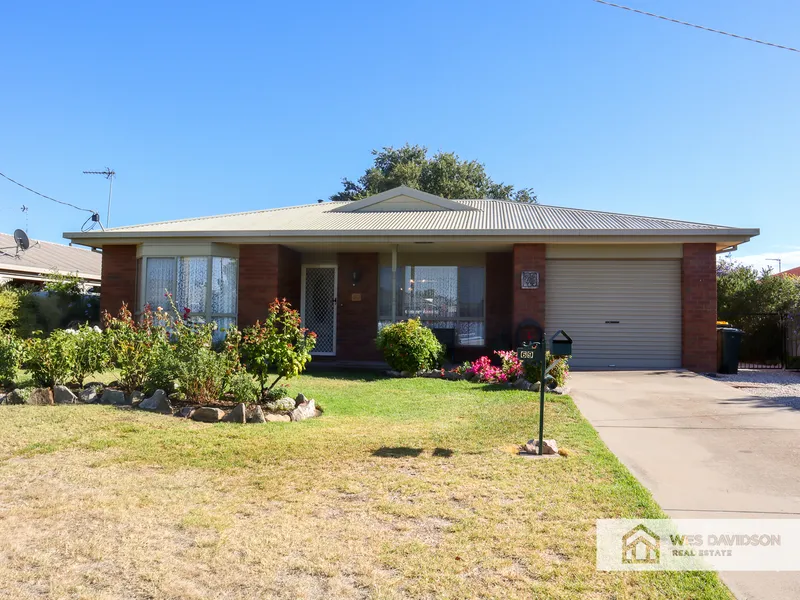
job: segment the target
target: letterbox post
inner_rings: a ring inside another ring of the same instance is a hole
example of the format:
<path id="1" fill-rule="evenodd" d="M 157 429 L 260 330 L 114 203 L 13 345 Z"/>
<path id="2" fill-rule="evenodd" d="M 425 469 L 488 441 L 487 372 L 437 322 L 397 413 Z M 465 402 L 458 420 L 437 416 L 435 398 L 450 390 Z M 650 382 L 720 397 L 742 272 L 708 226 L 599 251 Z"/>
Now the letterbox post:
<path id="1" fill-rule="evenodd" d="M 543 447 L 544 443 L 543 439 L 545 396 L 546 374 L 546 365 L 547 361 L 546 356 L 546 336 L 543 330 L 542 335 L 542 340 L 541 361 L 540 366 L 541 370 L 539 420 L 538 454 L 543 456 Z"/>

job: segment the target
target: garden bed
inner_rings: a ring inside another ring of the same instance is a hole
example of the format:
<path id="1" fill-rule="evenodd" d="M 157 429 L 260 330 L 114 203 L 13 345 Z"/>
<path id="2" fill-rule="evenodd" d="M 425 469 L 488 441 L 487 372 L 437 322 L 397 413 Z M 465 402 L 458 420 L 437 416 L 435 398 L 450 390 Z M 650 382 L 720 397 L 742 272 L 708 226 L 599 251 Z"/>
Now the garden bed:
<path id="1" fill-rule="evenodd" d="M 184 398 L 179 394 L 168 395 L 162 390 L 157 390 L 149 397 L 138 391 L 127 393 L 115 387 L 93 382 L 83 388 L 68 386 L 14 388 L 0 394 L 0 404 L 15 405 L 24 404 L 42 406 L 61 404 L 99 404 L 128 408 L 211 423 L 217 422 L 248 423 L 295 422 L 320 416 L 323 412 L 314 399 L 308 399 L 302 393 L 293 398 L 287 396 L 272 402 L 245 404 L 228 397 L 202 404 Z"/>

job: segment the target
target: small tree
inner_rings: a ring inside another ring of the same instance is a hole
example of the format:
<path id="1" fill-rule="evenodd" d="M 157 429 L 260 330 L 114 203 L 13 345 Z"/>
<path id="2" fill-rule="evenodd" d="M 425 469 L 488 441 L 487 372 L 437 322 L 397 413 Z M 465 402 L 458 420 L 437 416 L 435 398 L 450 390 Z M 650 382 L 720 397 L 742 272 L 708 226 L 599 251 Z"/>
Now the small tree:
<path id="1" fill-rule="evenodd" d="M 800 278 L 773 275 L 770 269 L 765 269 L 760 272 L 755 268 L 728 260 L 723 260 L 718 263 L 717 272 L 717 290 L 718 312 L 721 318 L 731 318 L 737 316 L 764 313 L 788 313 L 800 310 Z"/>
<path id="2" fill-rule="evenodd" d="M 262 396 L 283 378 L 289 379 L 302 373 L 311 358 L 311 353 L 316 343 L 316 334 L 301 327 L 301 319 L 299 313 L 284 299 L 276 299 L 269 307 L 269 314 L 265 320 L 243 330 L 239 347 L 241 358 L 248 372 L 255 376 L 260 386 Z M 277 376 L 269 384 L 270 376 Z"/>

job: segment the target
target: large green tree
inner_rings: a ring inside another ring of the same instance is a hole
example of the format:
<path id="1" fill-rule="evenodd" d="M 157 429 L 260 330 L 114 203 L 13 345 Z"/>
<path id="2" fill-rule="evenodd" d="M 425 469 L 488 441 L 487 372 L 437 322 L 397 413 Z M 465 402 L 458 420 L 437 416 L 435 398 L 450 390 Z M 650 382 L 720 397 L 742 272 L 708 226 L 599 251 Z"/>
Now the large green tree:
<path id="1" fill-rule="evenodd" d="M 718 313 L 721 318 L 729 318 L 739 315 L 774 313 L 792 313 L 800 310 L 800 278 L 774 275 L 769 268 L 760 272 L 752 267 L 724 259 L 719 262 L 717 268 L 717 287 Z"/>
<path id="2" fill-rule="evenodd" d="M 374 159 L 373 163 L 356 182 L 346 178 L 342 180 L 343 190 L 329 197 L 333 201 L 343 201 L 356 200 L 403 185 L 442 197 L 453 199 L 473 199 L 488 198 L 531 203 L 537 203 L 537 198 L 532 188 L 520 188 L 493 181 L 486 173 L 484 165 L 474 160 L 468 161 L 451 152 L 440 152 L 428 157 L 428 147 L 407 144 L 400 148 L 386 147 L 372 152 Z"/>

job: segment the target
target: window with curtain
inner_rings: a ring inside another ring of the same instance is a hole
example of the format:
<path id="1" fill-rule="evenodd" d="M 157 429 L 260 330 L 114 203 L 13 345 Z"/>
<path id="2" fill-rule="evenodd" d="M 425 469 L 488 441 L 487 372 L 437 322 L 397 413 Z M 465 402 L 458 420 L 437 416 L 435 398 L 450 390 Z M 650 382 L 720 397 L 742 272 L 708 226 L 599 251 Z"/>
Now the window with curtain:
<path id="1" fill-rule="evenodd" d="M 203 257 L 144 257 L 142 308 L 148 304 L 154 309 L 159 306 L 168 309 L 170 305 L 166 295 L 171 293 L 175 306 L 180 311 L 188 307 L 192 318 L 206 322 L 214 321 L 219 326 L 214 335 L 216 340 L 222 338 L 227 328 L 236 323 L 238 283 L 238 259 L 233 258 L 201 256 Z"/>
<path id="2" fill-rule="evenodd" d="M 456 330 L 456 338 L 458 346 L 483 346 L 485 339 L 484 329 L 485 267 L 467 266 L 398 266 L 393 282 L 391 267 L 381 267 L 379 274 L 379 329 L 393 322 L 410 318 L 419 318 L 425 326 L 432 328 L 451 328 Z M 393 313 L 393 296 L 396 309 Z"/>

